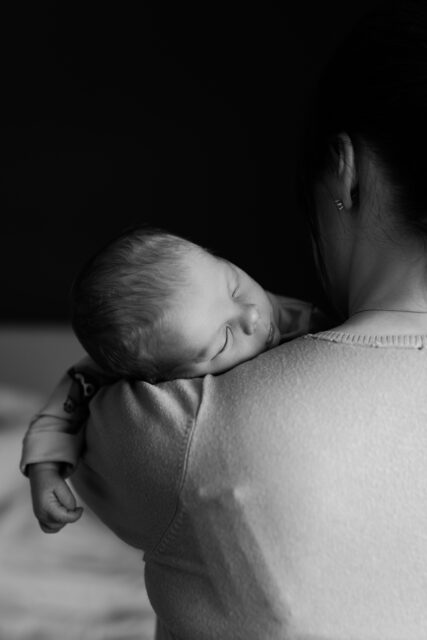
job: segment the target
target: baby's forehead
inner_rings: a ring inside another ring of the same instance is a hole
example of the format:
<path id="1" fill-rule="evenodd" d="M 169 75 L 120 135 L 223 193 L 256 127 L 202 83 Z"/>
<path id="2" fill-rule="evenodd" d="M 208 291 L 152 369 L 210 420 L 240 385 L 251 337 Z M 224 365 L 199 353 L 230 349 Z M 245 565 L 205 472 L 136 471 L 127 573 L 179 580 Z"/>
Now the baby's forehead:
<path id="1" fill-rule="evenodd" d="M 223 283 L 228 274 L 236 270 L 235 266 L 227 260 L 221 257 L 215 255 L 203 249 L 199 249 L 186 256 L 183 261 L 183 273 L 185 273 L 188 279 L 187 282 L 192 282 L 206 279 L 206 287 L 213 279 L 217 285 Z"/>

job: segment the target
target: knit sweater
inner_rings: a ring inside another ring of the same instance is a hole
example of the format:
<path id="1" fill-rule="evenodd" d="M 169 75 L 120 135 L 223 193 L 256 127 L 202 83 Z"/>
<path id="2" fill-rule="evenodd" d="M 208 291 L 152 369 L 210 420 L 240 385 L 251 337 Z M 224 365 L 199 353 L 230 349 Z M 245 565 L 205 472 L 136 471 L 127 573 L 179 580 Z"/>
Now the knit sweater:
<path id="1" fill-rule="evenodd" d="M 93 400 L 86 435 L 86 450 L 73 481 L 83 498 L 110 528 L 129 544 L 144 550 L 146 587 L 159 621 L 157 639 L 205 640 L 421 640 L 427 636 L 427 336 L 361 336 L 329 331 L 303 337 L 273 349 L 223 375 L 159 384 L 119 382 L 100 391 Z"/>

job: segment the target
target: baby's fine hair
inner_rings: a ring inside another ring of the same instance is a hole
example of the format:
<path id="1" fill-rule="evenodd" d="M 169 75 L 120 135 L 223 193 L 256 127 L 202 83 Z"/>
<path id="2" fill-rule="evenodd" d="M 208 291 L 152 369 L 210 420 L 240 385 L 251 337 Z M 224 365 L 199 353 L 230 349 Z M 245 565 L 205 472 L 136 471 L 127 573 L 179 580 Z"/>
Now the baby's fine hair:
<path id="1" fill-rule="evenodd" d="M 162 328 L 162 320 L 174 301 L 179 300 L 179 291 L 188 281 L 188 272 L 185 258 L 192 251 L 204 251 L 201 247 L 184 238 L 159 229 L 138 226 L 127 230 L 96 253 L 83 267 L 76 277 L 71 290 L 71 305 L 72 325 L 76 335 L 85 350 L 102 369 L 122 378 L 143 379 L 152 382 L 167 379 L 166 364 L 159 361 L 155 354 Z"/>

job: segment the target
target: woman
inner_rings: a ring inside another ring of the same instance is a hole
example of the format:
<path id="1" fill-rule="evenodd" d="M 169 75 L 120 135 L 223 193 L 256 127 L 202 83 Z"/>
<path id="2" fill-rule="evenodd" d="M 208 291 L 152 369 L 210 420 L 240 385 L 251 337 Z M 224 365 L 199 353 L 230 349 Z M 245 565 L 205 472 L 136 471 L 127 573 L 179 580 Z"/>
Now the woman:
<path id="1" fill-rule="evenodd" d="M 427 261 L 426 133 L 424 123 L 427 102 L 427 10 L 424 2 L 391 2 L 364 18 L 333 59 L 318 94 L 315 123 L 305 155 L 304 184 L 310 198 L 316 253 L 327 293 L 343 320 L 336 328 L 282 345 L 220 376 L 157 385 L 119 383 L 100 393 L 93 403 L 87 431 L 87 452 L 76 483 L 80 494 L 120 537 L 144 551 L 147 592 L 158 617 L 157 638 L 186 640 L 383 639 L 413 640 L 427 636 Z M 128 428 L 131 438 L 121 439 L 122 428 Z"/>

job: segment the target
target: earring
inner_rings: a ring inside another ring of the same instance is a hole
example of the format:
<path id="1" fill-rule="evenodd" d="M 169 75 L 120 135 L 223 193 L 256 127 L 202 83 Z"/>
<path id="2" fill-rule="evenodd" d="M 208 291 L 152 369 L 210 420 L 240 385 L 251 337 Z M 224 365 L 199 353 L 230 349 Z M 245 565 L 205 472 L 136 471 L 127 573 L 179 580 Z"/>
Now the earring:
<path id="1" fill-rule="evenodd" d="M 344 209 L 344 205 L 341 199 L 335 199 L 334 202 L 335 205 L 338 210 L 338 211 L 342 211 Z"/>

